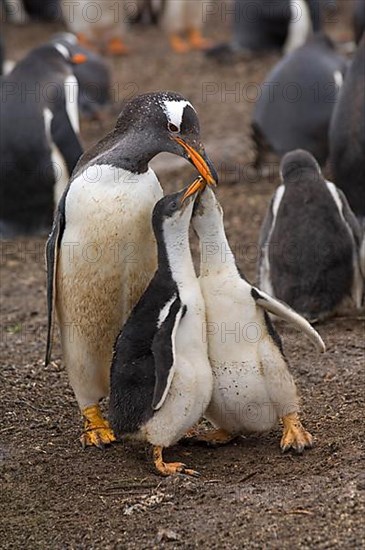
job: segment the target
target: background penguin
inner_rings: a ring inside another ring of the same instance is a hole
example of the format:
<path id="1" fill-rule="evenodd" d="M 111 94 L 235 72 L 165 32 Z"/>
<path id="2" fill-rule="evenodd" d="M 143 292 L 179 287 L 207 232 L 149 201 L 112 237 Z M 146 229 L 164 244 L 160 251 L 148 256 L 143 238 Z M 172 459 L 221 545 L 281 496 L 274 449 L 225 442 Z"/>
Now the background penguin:
<path id="1" fill-rule="evenodd" d="M 79 130 L 79 121 L 77 101 L 78 88 L 77 81 L 73 73 L 73 64 L 85 61 L 83 56 L 73 57 L 64 45 L 55 43 L 45 45 L 35 49 L 16 65 L 12 71 L 1 79 L 1 132 L 0 147 L 1 169 L 0 196 L 0 233 L 3 238 L 8 238 L 18 235 L 48 232 L 52 224 L 54 208 L 82 151 L 78 136 Z"/>
<path id="2" fill-rule="evenodd" d="M 343 193 L 332 184 L 324 179 L 316 160 L 307 152 L 298 150 L 288 154 L 283 158 L 280 169 L 282 184 L 277 190 L 272 200 L 261 230 L 260 241 L 260 259 L 258 268 L 259 286 L 268 293 L 288 303 L 292 308 L 312 321 L 319 320 L 337 312 L 342 306 L 349 305 L 360 307 L 361 303 L 363 283 L 359 266 L 360 229 Z"/>
<path id="3" fill-rule="evenodd" d="M 285 57 L 271 70 L 261 87 L 262 92 L 255 106 L 252 123 L 253 136 L 257 147 L 256 166 L 262 163 L 262 153 L 266 145 L 279 156 L 297 148 L 306 149 L 314 155 L 321 166 L 325 163 L 328 155 L 328 131 L 332 113 L 343 79 L 347 61 L 336 53 L 332 41 L 325 35 L 321 33 L 315 35 L 303 46 Z"/>
<path id="4" fill-rule="evenodd" d="M 63 44 L 71 51 L 73 55 L 81 54 L 85 56 L 86 62 L 74 66 L 74 73 L 77 79 L 79 87 L 78 103 L 81 116 L 93 120 L 102 120 L 105 109 L 111 104 L 111 71 L 108 63 L 103 57 L 80 45 L 76 36 L 70 33 L 62 33 L 54 36 L 53 41 Z"/>
<path id="5" fill-rule="evenodd" d="M 211 46 L 211 42 L 202 36 L 202 29 L 204 17 L 204 1 L 198 0 L 165 0 L 162 18 L 162 25 L 169 36 L 171 48 L 178 53 L 184 53 L 192 49 L 205 49 Z"/>
<path id="6" fill-rule="evenodd" d="M 112 55 L 122 55 L 128 53 L 128 49 L 123 40 L 126 33 L 126 25 L 125 23 L 127 14 L 125 9 L 129 4 L 123 0 L 116 2 L 112 0 L 103 0 L 99 2 L 91 2 L 88 0 L 70 0 L 66 2 L 62 2 L 62 7 L 64 19 L 69 30 L 77 35 L 81 44 L 89 48 L 96 48 L 100 53 Z"/>
<path id="7" fill-rule="evenodd" d="M 323 341 L 307 321 L 286 306 L 249 284 L 239 271 L 225 234 L 222 210 L 213 192 L 207 189 L 202 194 L 195 210 L 192 222 L 200 241 L 201 258 L 199 279 L 206 307 L 208 352 L 213 372 L 214 385 L 212 399 L 205 415 L 218 429 L 202 437 L 208 442 L 224 442 L 239 434 L 262 433 L 272 429 L 281 418 L 285 426 L 281 446 L 284 451 L 292 447 L 299 452 L 312 444 L 312 437 L 301 425 L 298 414 L 299 404 L 296 388 L 283 353 L 280 339 L 266 312 L 274 313 L 292 323 L 300 330 L 306 333 L 320 350 L 324 351 Z"/>
<path id="8" fill-rule="evenodd" d="M 212 373 L 208 358 L 206 342 L 202 339 L 202 328 L 205 322 L 204 302 L 194 268 L 189 245 L 189 226 L 194 202 L 191 197 L 184 200 L 184 191 L 162 198 L 153 209 L 153 226 L 158 248 L 158 268 L 149 286 L 133 310 L 116 341 L 111 369 L 110 414 L 111 425 L 117 438 L 128 434 L 154 444 L 154 462 L 158 471 L 164 475 L 178 473 L 197 474 L 180 463 L 164 463 L 162 455 L 163 448 L 173 445 L 200 419 L 211 398 L 212 386 Z"/>
<path id="9" fill-rule="evenodd" d="M 210 49 L 207 53 L 209 57 L 217 57 L 223 61 L 236 53 L 244 52 L 259 53 L 274 50 L 291 51 L 304 44 L 313 29 L 318 31 L 321 24 L 320 5 L 314 0 L 274 0 L 235 0 L 233 10 L 233 19 L 232 39 L 230 43 L 221 44 Z"/>
<path id="10" fill-rule="evenodd" d="M 352 209 L 365 230 L 365 108 L 364 93 L 365 71 L 365 34 L 364 34 L 349 69 L 337 104 L 334 110 L 329 132 L 330 150 L 330 162 L 335 185 L 343 190 Z"/>
<path id="11" fill-rule="evenodd" d="M 68 187 L 59 205 L 51 235 L 47 245 L 47 274 L 49 325 L 46 362 L 50 360 L 53 309 L 55 303 L 59 322 L 64 360 L 67 367 L 70 381 L 85 421 L 85 430 L 81 439 L 83 445 L 100 445 L 113 441 L 114 436 L 102 416 L 98 403 L 109 392 L 109 374 L 114 341 L 123 324 L 155 273 L 157 257 L 155 241 L 151 225 L 153 207 L 163 194 L 155 173 L 149 167 L 149 161 L 160 152 L 169 152 L 188 159 L 209 183 L 217 182 L 217 176 L 201 144 L 198 117 L 194 107 L 182 95 L 172 92 L 158 92 L 138 96 L 126 104 L 118 119 L 115 129 L 82 156 L 73 174 Z M 74 330 L 70 339 L 70 326 Z"/>

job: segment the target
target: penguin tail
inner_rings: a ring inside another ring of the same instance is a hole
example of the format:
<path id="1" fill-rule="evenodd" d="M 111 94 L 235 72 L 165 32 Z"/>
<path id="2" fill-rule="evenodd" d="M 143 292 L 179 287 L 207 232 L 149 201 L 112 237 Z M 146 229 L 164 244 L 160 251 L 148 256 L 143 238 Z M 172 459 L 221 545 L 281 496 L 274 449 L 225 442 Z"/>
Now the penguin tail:
<path id="1" fill-rule="evenodd" d="M 286 321 L 294 325 L 300 331 L 304 332 L 318 350 L 323 353 L 326 349 L 324 342 L 319 334 L 311 325 L 307 320 L 284 303 L 270 296 L 264 292 L 252 286 L 251 295 L 257 304 L 269 313 L 273 314 Z"/>

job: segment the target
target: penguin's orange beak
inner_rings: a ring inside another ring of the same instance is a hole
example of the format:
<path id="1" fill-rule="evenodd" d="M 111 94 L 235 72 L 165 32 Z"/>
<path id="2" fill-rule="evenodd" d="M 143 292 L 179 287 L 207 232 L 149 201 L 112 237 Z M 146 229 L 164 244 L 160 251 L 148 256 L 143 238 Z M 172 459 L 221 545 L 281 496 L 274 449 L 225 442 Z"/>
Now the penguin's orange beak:
<path id="1" fill-rule="evenodd" d="M 206 155 L 203 148 L 201 153 L 199 152 L 180 137 L 174 136 L 172 139 L 178 143 L 185 151 L 189 159 L 198 171 L 201 177 L 193 182 L 184 195 L 184 200 L 199 190 L 204 188 L 206 184 L 214 186 L 217 185 L 218 177 L 213 165 Z"/>
<path id="2" fill-rule="evenodd" d="M 196 193 L 200 190 L 204 189 L 206 184 L 201 176 L 199 176 L 188 188 L 185 193 L 182 199 L 182 202 Z"/>
<path id="3" fill-rule="evenodd" d="M 77 65 L 85 63 L 87 60 L 88 59 L 86 55 L 82 53 L 75 53 L 71 58 L 71 63 Z"/>

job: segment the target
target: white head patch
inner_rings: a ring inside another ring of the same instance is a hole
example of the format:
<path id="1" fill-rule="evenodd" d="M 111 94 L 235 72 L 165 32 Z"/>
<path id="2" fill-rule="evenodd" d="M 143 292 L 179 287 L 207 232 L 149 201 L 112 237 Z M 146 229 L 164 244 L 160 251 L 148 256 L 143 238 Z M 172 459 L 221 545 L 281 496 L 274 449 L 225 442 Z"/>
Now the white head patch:
<path id="1" fill-rule="evenodd" d="M 57 43 L 54 46 L 65 59 L 68 60 L 70 59 L 70 55 L 68 50 L 63 44 Z"/>
<path id="2" fill-rule="evenodd" d="M 165 113 L 167 118 L 170 123 L 175 125 L 180 130 L 183 115 L 185 107 L 189 105 L 195 112 L 194 108 L 189 101 L 183 100 L 164 100 L 161 106 Z"/>

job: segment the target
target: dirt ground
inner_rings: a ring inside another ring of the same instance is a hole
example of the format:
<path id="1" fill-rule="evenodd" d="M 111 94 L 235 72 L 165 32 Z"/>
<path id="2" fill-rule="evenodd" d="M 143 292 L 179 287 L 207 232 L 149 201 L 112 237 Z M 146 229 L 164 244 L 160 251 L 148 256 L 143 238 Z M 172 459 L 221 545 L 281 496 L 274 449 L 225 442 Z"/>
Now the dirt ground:
<path id="1" fill-rule="evenodd" d="M 327 353 L 319 357 L 307 340 L 281 323 L 279 327 L 302 399 L 303 420 L 315 438 L 314 448 L 300 456 L 280 453 L 280 428 L 265 436 L 245 438 L 217 449 L 180 444 L 166 452 L 166 459 L 184 461 L 202 474 L 199 479 L 157 477 L 152 468 L 148 448 L 136 443 L 117 444 L 103 451 L 96 449 L 81 450 L 78 439 L 81 425 L 78 409 L 64 368 L 58 343 L 54 348 L 54 363 L 44 368 L 43 360 L 46 336 L 45 270 L 43 258 L 44 239 L 5 241 L 1 247 L 1 293 L 0 450 L 1 476 L 0 547 L 21 549 L 208 548 L 365 548 L 364 391 L 364 312 L 353 312 L 320 325 L 319 330 L 327 345 Z M 274 55 L 229 66 L 218 66 L 197 53 L 182 57 L 167 53 L 164 36 L 156 29 L 133 29 L 129 40 L 133 53 L 127 58 L 112 62 L 117 104 L 133 93 L 159 89 L 177 89 L 190 98 L 199 111 L 205 145 L 220 170 L 221 180 L 217 193 L 224 208 L 227 233 L 237 255 L 239 265 L 250 279 L 254 279 L 256 255 L 255 250 L 259 228 L 271 195 L 277 183 L 277 165 L 272 165 L 270 177 L 255 177 L 247 167 L 253 157 L 248 125 L 253 103 L 247 83 L 258 85 L 278 57 Z M 24 27 L 5 26 L 5 34 L 8 56 L 18 60 L 29 48 L 45 40 L 61 26 L 32 23 Z M 171 157 L 160 157 L 154 164 L 166 192 L 185 186 L 193 172 L 185 163 Z M 328 18 L 327 26 L 333 37 L 343 40 L 352 39 L 348 21 L 349 1 L 342 2 L 337 16 Z M 104 129 L 88 122 L 82 125 L 82 137 L 86 147 L 102 136 L 116 119 L 110 114 Z M 226 37 L 227 25 L 211 23 L 207 32 L 216 40 Z M 226 92 L 239 89 L 239 98 Z"/>

